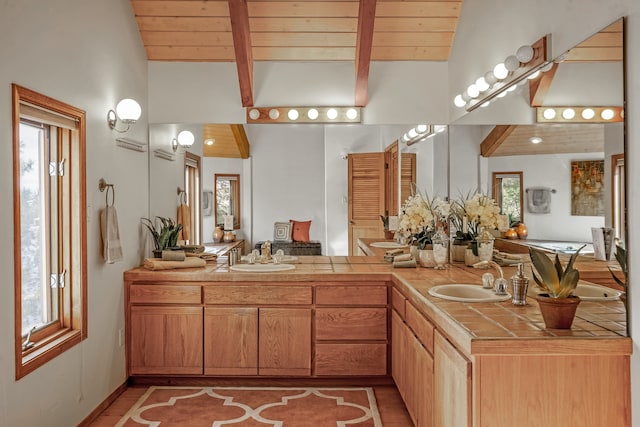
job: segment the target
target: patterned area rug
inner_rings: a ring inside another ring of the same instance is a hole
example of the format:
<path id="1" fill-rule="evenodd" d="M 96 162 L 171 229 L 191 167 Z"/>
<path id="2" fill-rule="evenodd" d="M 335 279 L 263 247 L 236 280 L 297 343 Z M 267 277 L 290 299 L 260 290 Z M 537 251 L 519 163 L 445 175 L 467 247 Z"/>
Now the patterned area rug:
<path id="1" fill-rule="evenodd" d="M 155 426 L 221 427 L 225 426 L 260 427 L 383 427 L 372 388 L 263 388 L 241 387 L 174 387 L 154 386 L 149 389 L 116 425 L 118 427 Z"/>

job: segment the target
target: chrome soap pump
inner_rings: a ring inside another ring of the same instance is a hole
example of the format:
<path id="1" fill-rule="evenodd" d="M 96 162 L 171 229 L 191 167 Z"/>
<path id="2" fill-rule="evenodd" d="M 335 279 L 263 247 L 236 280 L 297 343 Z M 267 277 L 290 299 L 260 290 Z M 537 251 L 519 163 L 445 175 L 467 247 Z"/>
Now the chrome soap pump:
<path id="1" fill-rule="evenodd" d="M 512 298 L 512 305 L 527 305 L 526 299 L 529 280 L 524 274 L 524 263 L 519 263 L 517 267 L 517 273 L 511 277 L 511 282 L 513 291 Z"/>

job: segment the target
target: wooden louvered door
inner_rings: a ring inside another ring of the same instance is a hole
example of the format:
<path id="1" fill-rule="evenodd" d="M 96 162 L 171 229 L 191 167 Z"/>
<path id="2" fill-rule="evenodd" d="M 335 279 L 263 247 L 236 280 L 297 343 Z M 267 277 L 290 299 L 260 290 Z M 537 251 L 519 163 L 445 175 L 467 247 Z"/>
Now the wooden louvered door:
<path id="1" fill-rule="evenodd" d="M 404 204 L 408 197 L 412 195 L 416 181 L 416 153 L 401 153 L 400 178 L 400 205 Z"/>
<path id="2" fill-rule="evenodd" d="M 358 247 L 357 240 L 361 238 L 384 238 L 383 226 L 380 216 L 385 213 L 385 153 L 361 153 L 349 154 L 348 159 L 348 202 L 348 213 L 349 255 L 355 255 Z"/>

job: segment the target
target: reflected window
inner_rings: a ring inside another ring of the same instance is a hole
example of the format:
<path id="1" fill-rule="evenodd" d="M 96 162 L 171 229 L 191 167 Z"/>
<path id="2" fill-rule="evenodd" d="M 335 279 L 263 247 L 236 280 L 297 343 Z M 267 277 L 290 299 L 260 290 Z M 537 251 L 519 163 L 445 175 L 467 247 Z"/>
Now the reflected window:
<path id="1" fill-rule="evenodd" d="M 613 223 L 612 225 L 614 229 L 616 238 L 624 241 L 626 229 L 625 214 L 625 206 L 626 202 L 625 197 L 625 175 L 624 154 L 612 155 L 612 193 Z"/>
<path id="2" fill-rule="evenodd" d="M 493 197 L 500 208 L 502 215 L 508 215 L 510 225 L 517 222 L 523 222 L 523 200 L 522 171 L 517 172 L 495 172 L 492 174 L 493 188 Z"/>
<path id="3" fill-rule="evenodd" d="M 189 211 L 190 219 L 190 229 L 188 235 L 184 238 L 191 244 L 201 244 L 201 238 L 200 209 L 201 203 L 200 174 L 200 157 L 190 152 L 185 152 L 185 186 L 187 203 L 190 207 Z"/>
<path id="4" fill-rule="evenodd" d="M 215 190 L 214 195 L 215 219 L 217 225 L 224 225 L 225 221 L 225 216 L 233 215 L 233 229 L 240 229 L 240 174 L 215 174 Z"/>

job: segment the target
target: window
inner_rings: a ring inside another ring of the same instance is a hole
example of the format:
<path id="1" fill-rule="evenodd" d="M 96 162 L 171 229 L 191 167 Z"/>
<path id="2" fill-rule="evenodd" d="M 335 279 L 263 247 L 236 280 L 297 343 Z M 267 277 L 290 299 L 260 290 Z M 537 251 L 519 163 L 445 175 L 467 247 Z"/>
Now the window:
<path id="1" fill-rule="evenodd" d="M 508 215 L 510 225 L 516 222 L 523 222 L 523 209 L 522 172 L 495 172 L 492 174 L 493 188 L 493 197 L 500 208 L 502 215 Z"/>
<path id="2" fill-rule="evenodd" d="M 13 88 L 13 147 L 14 211 L 15 345 L 16 379 L 20 378 L 86 338 L 86 270 L 85 113 L 81 110 L 14 84 Z"/>
<path id="3" fill-rule="evenodd" d="M 217 225 L 224 224 L 224 219 L 226 215 L 233 215 L 234 229 L 240 229 L 240 178 L 239 174 L 215 174 L 215 194 L 214 192 L 215 219 Z"/>
<path id="4" fill-rule="evenodd" d="M 612 212 L 613 222 L 612 226 L 615 232 L 615 238 L 625 241 L 626 226 L 625 213 L 626 200 L 625 197 L 625 175 L 624 154 L 612 155 Z"/>
<path id="5" fill-rule="evenodd" d="M 190 207 L 190 214 L 191 234 L 189 237 L 189 244 L 200 244 L 201 240 L 201 218 L 200 214 L 201 204 L 200 175 L 200 157 L 190 152 L 185 152 L 185 183 L 187 203 Z"/>

